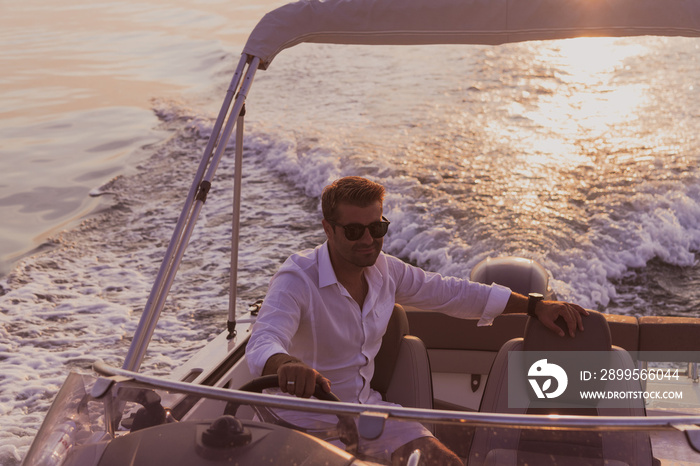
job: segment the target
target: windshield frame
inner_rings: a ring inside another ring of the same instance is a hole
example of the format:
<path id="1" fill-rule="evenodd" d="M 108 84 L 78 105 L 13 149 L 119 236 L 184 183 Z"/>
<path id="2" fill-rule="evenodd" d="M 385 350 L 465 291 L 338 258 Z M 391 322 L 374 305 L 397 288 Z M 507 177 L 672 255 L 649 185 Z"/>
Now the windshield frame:
<path id="1" fill-rule="evenodd" d="M 546 427 L 550 428 L 600 431 L 615 430 L 647 430 L 651 428 L 677 430 L 679 426 L 700 425 L 700 416 L 682 415 L 641 417 L 635 416 L 597 416 L 563 415 L 512 414 L 478 412 L 464 412 L 430 409 L 380 406 L 297 398 L 288 396 L 244 392 L 239 390 L 199 385 L 146 375 L 111 366 L 99 360 L 93 367 L 97 373 L 108 378 L 104 382 L 121 382 L 129 380 L 148 388 L 172 391 L 185 395 L 192 395 L 229 402 L 328 414 L 355 415 L 371 415 L 382 414 L 397 420 L 433 423 L 458 423 L 463 425 L 535 429 Z"/>

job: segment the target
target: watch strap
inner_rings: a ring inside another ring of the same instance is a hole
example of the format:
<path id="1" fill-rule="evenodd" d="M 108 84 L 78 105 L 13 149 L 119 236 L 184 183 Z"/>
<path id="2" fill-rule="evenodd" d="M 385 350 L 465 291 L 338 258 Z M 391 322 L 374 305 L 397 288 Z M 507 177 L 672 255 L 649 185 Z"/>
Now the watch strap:
<path id="1" fill-rule="evenodd" d="M 535 311 L 538 303 L 544 299 L 543 295 L 539 293 L 529 293 L 528 297 L 528 301 L 527 314 L 532 317 L 537 318 Z"/>

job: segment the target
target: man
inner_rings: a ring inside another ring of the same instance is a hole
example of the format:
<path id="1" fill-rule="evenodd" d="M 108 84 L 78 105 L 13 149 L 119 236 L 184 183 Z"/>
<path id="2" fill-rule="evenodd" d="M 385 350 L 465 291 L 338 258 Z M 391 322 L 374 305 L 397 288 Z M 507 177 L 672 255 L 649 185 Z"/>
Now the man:
<path id="1" fill-rule="evenodd" d="M 423 271 L 381 251 L 389 223 L 382 215 L 384 190 L 381 185 L 360 177 L 345 177 L 326 187 L 322 195 L 323 227 L 328 240 L 317 248 L 292 255 L 273 278 L 247 347 L 247 357 L 252 374 L 277 374 L 281 391 L 301 397 L 310 397 L 317 383 L 327 392 L 333 391 L 342 401 L 382 405 L 381 396 L 370 388 L 374 362 L 395 303 L 431 309 L 461 318 L 480 318 L 479 325 L 488 325 L 501 313 L 527 313 L 528 298 L 499 285 L 484 285 Z M 462 464 L 460 460 L 420 425 L 388 422 L 382 436 L 377 440 L 360 444 L 360 451 L 364 454 L 401 464 L 414 449 L 418 448 L 437 465 Z M 563 336 L 564 332 L 553 322 L 560 316 L 564 318 L 572 337 L 577 329 L 582 330 L 581 314 L 588 314 L 582 307 L 562 302 L 540 301 L 534 309 L 537 318 L 545 325 Z"/>

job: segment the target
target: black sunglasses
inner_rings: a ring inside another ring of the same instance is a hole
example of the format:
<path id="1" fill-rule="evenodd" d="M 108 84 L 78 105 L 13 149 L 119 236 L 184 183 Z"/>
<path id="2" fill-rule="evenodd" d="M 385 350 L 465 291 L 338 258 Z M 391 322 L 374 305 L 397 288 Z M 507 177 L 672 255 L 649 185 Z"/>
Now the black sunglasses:
<path id="1" fill-rule="evenodd" d="M 364 235 L 365 229 L 369 229 L 370 235 L 374 238 L 380 238 L 386 235 L 390 223 L 386 217 L 382 216 L 382 221 L 374 222 L 368 225 L 363 225 L 358 223 L 354 223 L 346 225 L 342 225 L 332 221 L 328 220 L 327 221 L 334 226 L 339 226 L 344 228 L 346 240 L 353 241 L 359 240 Z"/>

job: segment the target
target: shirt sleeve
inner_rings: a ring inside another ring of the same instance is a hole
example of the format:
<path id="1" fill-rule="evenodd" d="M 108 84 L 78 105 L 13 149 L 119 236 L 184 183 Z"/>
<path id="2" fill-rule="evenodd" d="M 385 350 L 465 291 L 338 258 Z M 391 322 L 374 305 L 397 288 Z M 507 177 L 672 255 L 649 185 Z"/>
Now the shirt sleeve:
<path id="1" fill-rule="evenodd" d="M 445 277 L 437 273 L 425 271 L 392 257 L 388 256 L 388 264 L 396 282 L 396 299 L 399 303 L 436 311 L 460 318 L 472 319 L 479 318 L 478 326 L 487 326 L 492 324 L 494 318 L 502 313 L 511 294 L 511 289 L 497 284 L 487 285 L 453 277 Z"/>
<path id="2" fill-rule="evenodd" d="M 301 310 L 299 299 L 300 292 L 304 287 L 300 285 L 298 278 L 292 273 L 279 273 L 272 278 L 268 292 L 253 326 L 250 339 L 246 347 L 246 357 L 251 374 L 260 376 L 268 359 L 275 354 L 282 353 L 288 354 L 291 340 L 298 328 L 300 320 Z"/>
<path id="3" fill-rule="evenodd" d="M 491 290 L 484 310 L 476 326 L 488 326 L 492 325 L 494 319 L 503 312 L 512 293 L 510 289 L 504 286 L 493 283 L 491 286 Z"/>

